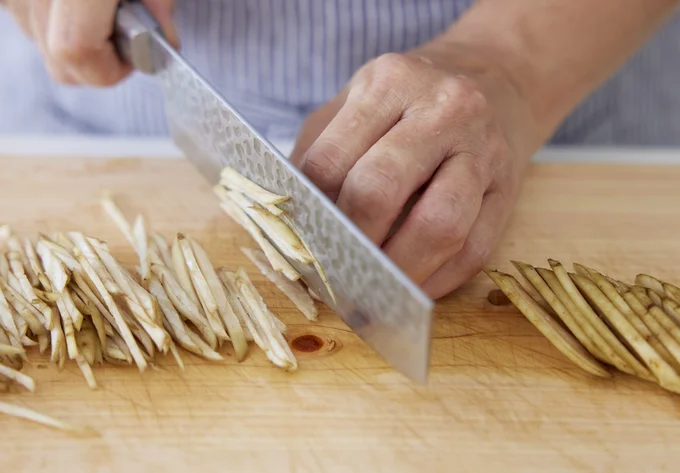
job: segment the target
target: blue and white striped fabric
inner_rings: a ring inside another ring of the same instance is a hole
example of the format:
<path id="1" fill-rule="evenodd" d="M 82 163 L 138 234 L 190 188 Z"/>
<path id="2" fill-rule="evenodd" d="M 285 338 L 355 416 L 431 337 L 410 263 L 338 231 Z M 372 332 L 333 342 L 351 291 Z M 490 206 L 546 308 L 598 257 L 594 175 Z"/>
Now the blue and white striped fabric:
<path id="1" fill-rule="evenodd" d="M 176 15 L 183 53 L 264 135 L 273 140 L 292 140 L 308 113 L 334 96 L 360 66 L 372 58 L 389 51 L 404 51 L 431 40 L 455 21 L 475 0 L 178 0 Z M 25 132 L 74 133 L 161 136 L 168 134 L 159 87 L 153 79 L 139 74 L 111 89 L 69 88 L 51 82 L 33 45 L 25 40 L 5 12 L 0 14 L 0 133 Z M 679 51 L 680 23 L 676 21 L 608 84 L 595 94 L 570 117 L 554 138 L 559 143 L 625 142 L 667 144 L 680 143 L 680 96 L 675 92 L 680 79 Z"/>

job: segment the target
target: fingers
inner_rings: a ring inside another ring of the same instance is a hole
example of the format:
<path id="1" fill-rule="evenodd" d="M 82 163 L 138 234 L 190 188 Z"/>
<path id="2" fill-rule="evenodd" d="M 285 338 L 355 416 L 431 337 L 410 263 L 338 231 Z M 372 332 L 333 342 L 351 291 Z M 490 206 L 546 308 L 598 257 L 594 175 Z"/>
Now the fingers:
<path id="1" fill-rule="evenodd" d="M 512 206 L 504 194 L 497 192 L 492 192 L 485 197 L 478 217 L 470 231 L 462 248 L 455 256 L 447 261 L 434 272 L 422 285 L 422 289 L 433 299 L 438 299 L 448 294 L 476 275 L 482 270 L 499 239 L 511 213 Z"/>
<path id="2" fill-rule="evenodd" d="M 294 148 L 290 156 L 290 160 L 294 166 L 301 168 L 305 154 L 311 146 L 318 138 L 344 104 L 347 97 L 347 89 L 344 89 L 330 101 L 312 112 L 308 116 L 304 122 L 296 138 Z"/>
<path id="3" fill-rule="evenodd" d="M 172 16 L 174 12 L 175 3 L 174 0 L 144 0 L 143 2 L 149 12 L 156 20 L 160 26 L 166 39 L 174 48 L 179 49 L 180 45 L 179 37 Z"/>
<path id="4" fill-rule="evenodd" d="M 38 48 L 43 55 L 46 54 L 46 35 L 49 23 L 49 19 L 52 0 L 30 0 L 24 2 L 29 13 L 28 24 L 34 40 Z"/>
<path id="5" fill-rule="evenodd" d="M 476 156 L 469 154 L 460 154 L 445 162 L 436 173 L 432 181 L 406 218 L 398 232 L 386 242 L 383 248 L 388 257 L 399 267 L 417 284 L 421 284 L 446 261 L 461 250 L 481 208 L 483 196 L 490 183 L 486 173 L 481 170 Z"/>
<path id="6" fill-rule="evenodd" d="M 341 188 L 337 203 L 340 210 L 344 213 L 373 241 L 379 245 L 385 240 L 392 225 L 396 220 L 411 195 L 430 179 L 445 157 L 449 148 L 447 139 L 436 133 L 436 127 L 430 123 L 426 112 L 402 119 L 362 156 L 360 160 L 349 171 Z"/>
<path id="7" fill-rule="evenodd" d="M 77 83 L 98 86 L 114 85 L 123 79 L 131 72 L 132 68 L 121 61 L 111 40 L 119 0 L 8 0 L 7 6 L 26 34 L 33 39 L 43 56 L 50 75 L 58 82 L 70 84 Z M 145 0 L 144 3 L 161 26 L 170 44 L 179 48 L 178 36 L 172 17 L 174 0 Z"/>
<path id="8" fill-rule="evenodd" d="M 80 82 L 96 86 L 108 86 L 117 83 L 129 74 L 131 68 L 120 60 L 110 39 L 113 32 L 115 14 L 118 4 L 118 0 L 101 0 L 94 2 L 90 0 L 53 0 L 47 36 L 47 53 L 55 60 L 59 62 Z"/>
<path id="9" fill-rule="evenodd" d="M 30 26 L 33 33 L 34 40 L 44 59 L 48 72 L 53 79 L 60 83 L 68 85 L 72 85 L 77 83 L 76 78 L 70 73 L 65 65 L 51 57 L 47 48 L 47 34 L 51 9 L 52 0 L 33 0 L 26 2 L 30 7 Z"/>
<path id="10" fill-rule="evenodd" d="M 332 200 L 336 200 L 346 176 L 354 165 L 368 149 L 386 133 L 398 119 L 401 111 L 396 107 L 386 107 L 377 114 L 381 116 L 377 118 L 371 104 L 353 101 L 349 99 L 302 158 L 300 168 L 319 189 L 328 195 Z"/>
<path id="11" fill-rule="evenodd" d="M 8 0 L 6 5 L 25 34 L 35 42 L 36 46 L 44 58 L 46 67 L 50 75 L 58 82 L 66 84 L 72 84 L 77 83 L 75 79 L 62 64 L 52 58 L 47 49 L 47 34 L 51 9 L 52 0 Z"/>
<path id="12" fill-rule="evenodd" d="M 406 99 L 405 89 L 391 88 L 388 69 L 382 68 L 378 69 L 367 65 L 358 73 L 350 86 L 346 101 L 332 120 L 300 160 L 300 169 L 324 192 L 333 200 L 337 198 L 345 178 L 356 162 L 386 133 L 398 122 L 409 103 Z"/>
<path id="13" fill-rule="evenodd" d="M 25 35 L 32 37 L 33 33 L 31 29 L 30 18 L 30 2 L 27 0 L 6 0 L 5 5 Z"/>
<path id="14" fill-rule="evenodd" d="M 418 58 L 392 54 L 382 56 L 362 68 L 342 94 L 334 102 L 314 113 L 301 130 L 292 159 L 318 187 L 337 203 L 338 207 L 417 284 L 429 283 L 435 292 L 450 287 L 431 276 L 453 259 L 461 259 L 470 272 L 486 247 L 468 243 L 470 232 L 487 223 L 495 224 L 488 209 L 480 216 L 485 194 L 493 191 L 492 183 L 498 178 L 505 183 L 515 181 L 515 172 L 499 173 L 512 158 L 505 133 L 479 83 L 472 78 L 442 70 Z M 491 238 L 497 233 L 492 227 L 487 237 Z M 484 207 L 492 209 L 496 198 Z M 474 223 L 483 217 L 483 223 Z"/>

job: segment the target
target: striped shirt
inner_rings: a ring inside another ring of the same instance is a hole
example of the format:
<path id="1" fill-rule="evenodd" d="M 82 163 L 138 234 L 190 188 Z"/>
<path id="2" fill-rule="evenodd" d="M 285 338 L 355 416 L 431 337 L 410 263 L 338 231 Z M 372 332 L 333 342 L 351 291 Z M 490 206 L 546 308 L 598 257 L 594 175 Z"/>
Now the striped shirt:
<path id="1" fill-rule="evenodd" d="M 209 81 L 261 132 L 271 140 L 292 140 L 308 113 L 334 97 L 362 64 L 383 53 L 405 51 L 430 40 L 454 23 L 475 0 L 178 0 L 175 15 L 182 43 L 182 52 Z M 137 73 L 116 87 L 104 89 L 59 86 L 50 80 L 35 47 L 26 40 L 6 12 L 0 12 L 0 66 L 4 72 L 0 73 L 0 133 L 81 133 L 154 136 L 168 135 L 160 89 L 154 78 Z M 680 83 L 680 21 L 675 20 L 661 32 L 610 81 L 589 97 L 566 121 L 553 138 L 554 143 L 589 143 L 680 144 L 680 95 L 676 92 Z"/>

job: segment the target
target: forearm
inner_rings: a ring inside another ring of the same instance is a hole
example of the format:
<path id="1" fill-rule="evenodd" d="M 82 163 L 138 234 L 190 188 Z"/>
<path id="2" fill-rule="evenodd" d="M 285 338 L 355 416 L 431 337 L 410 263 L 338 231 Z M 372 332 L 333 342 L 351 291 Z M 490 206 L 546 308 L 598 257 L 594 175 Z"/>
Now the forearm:
<path id="1" fill-rule="evenodd" d="M 549 134 L 578 103 L 617 70 L 653 33 L 680 2 L 676 0 L 480 0 L 441 38 L 449 51 L 458 51 L 463 61 L 469 61 L 473 67 L 484 67 L 475 56 L 475 51 L 483 50 L 507 72 L 521 95 L 528 101 L 535 120 L 545 128 L 544 134 Z"/>

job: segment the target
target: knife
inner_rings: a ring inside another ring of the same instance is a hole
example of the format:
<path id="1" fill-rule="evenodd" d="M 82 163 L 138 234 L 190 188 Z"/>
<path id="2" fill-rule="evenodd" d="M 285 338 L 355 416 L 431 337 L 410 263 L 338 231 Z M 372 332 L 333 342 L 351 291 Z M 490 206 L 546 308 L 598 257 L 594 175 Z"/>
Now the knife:
<path id="1" fill-rule="evenodd" d="M 401 373 L 418 383 L 426 383 L 429 365 L 431 325 L 434 302 L 416 285 L 369 239 L 346 217 L 326 195 L 322 192 L 264 137 L 177 51 L 166 41 L 158 24 L 140 2 L 122 1 L 118 8 L 113 39 L 121 58 L 135 69 L 158 79 L 164 95 L 166 116 L 173 140 L 186 157 L 213 186 L 219 183 L 221 170 L 227 165 L 269 191 L 291 197 L 283 208 L 324 270 L 334 295 L 330 293 L 314 268 L 287 258 L 302 276 L 302 280 L 371 348 Z"/>

